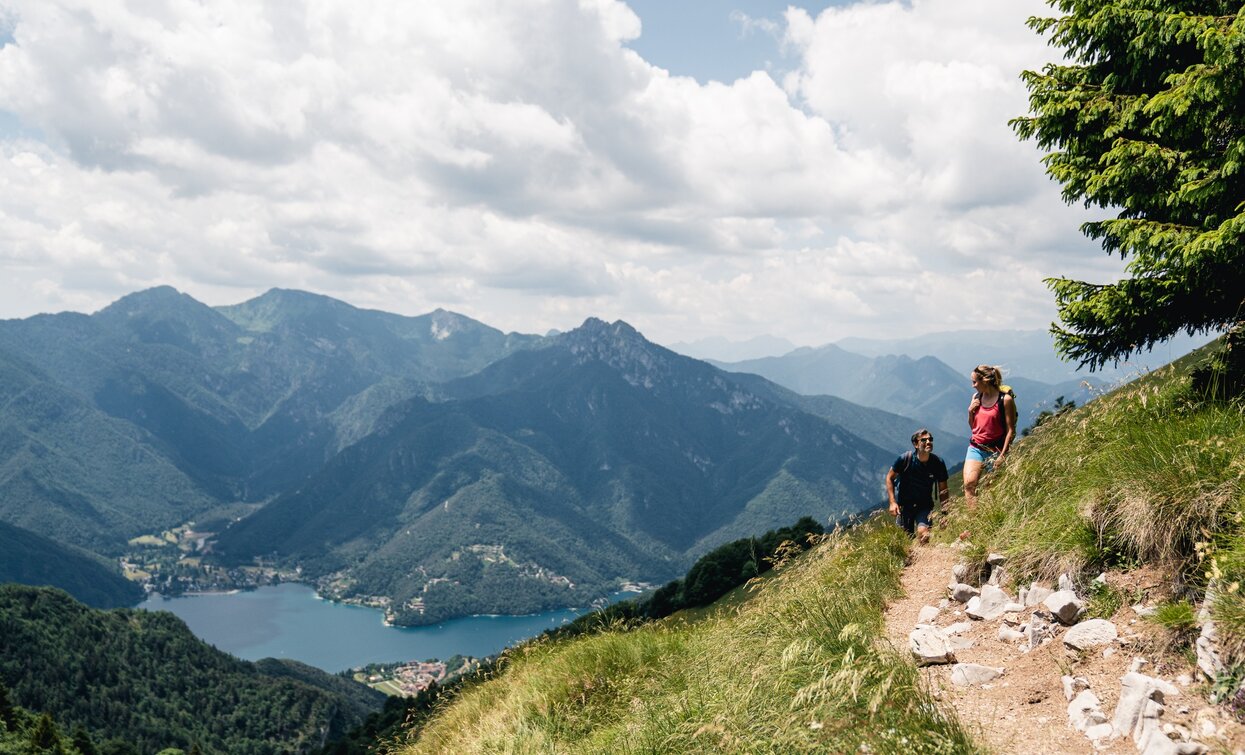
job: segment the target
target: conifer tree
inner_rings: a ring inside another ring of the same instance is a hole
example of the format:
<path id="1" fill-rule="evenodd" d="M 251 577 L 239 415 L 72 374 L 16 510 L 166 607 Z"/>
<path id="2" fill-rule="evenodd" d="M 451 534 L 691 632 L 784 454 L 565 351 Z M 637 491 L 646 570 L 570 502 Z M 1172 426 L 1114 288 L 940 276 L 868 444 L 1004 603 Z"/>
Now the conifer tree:
<path id="1" fill-rule="evenodd" d="M 1183 330 L 1191 334 L 1226 329 L 1238 363 L 1245 350 L 1245 142 L 1245 4 L 1239 0 L 1047 0 L 1063 16 L 1031 19 L 1030 25 L 1066 54 L 1066 61 L 1022 74 L 1030 92 L 1030 115 L 1011 121 L 1017 133 L 1051 150 L 1044 159 L 1048 174 L 1062 184 L 1065 199 L 1116 214 L 1084 225 L 1082 231 L 1127 262 L 1128 279 L 1102 284 L 1059 278 L 1046 281 L 1055 294 L 1061 323 L 1052 328 L 1061 354 L 1093 369 L 1129 356 Z"/>
<path id="2" fill-rule="evenodd" d="M 8 688 L 0 681 L 0 727 L 0 731 L 5 730 L 12 731 L 16 729 L 16 716 L 15 709 Z"/>
<path id="3" fill-rule="evenodd" d="M 50 715 L 45 712 L 39 716 L 34 727 L 30 732 L 30 744 L 36 752 L 62 753 L 64 752 L 56 726 Z"/>

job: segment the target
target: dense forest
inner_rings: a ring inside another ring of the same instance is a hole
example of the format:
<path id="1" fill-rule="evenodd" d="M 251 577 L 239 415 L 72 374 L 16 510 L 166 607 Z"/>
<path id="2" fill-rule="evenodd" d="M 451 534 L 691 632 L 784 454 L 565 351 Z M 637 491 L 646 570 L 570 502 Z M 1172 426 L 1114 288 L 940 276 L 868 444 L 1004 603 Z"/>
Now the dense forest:
<path id="1" fill-rule="evenodd" d="M 309 751 L 355 727 L 383 704 L 383 696 L 367 687 L 295 662 L 267 660 L 251 664 L 221 652 L 194 637 L 182 621 L 169 613 L 121 609 L 104 612 L 81 605 L 59 590 L 0 585 L 0 683 L 7 687 L 12 705 L 52 716 L 63 728 L 85 730 L 96 743 L 120 738 L 133 747 L 127 750 L 115 744 L 109 752 L 153 753 L 171 747 L 208 753 L 253 754 Z"/>

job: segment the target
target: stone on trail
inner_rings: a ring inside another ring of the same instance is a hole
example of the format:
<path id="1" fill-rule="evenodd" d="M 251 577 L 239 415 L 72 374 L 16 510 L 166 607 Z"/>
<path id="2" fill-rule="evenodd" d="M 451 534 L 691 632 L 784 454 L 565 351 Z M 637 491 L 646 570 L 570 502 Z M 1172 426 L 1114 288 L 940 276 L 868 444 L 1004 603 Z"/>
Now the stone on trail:
<path id="1" fill-rule="evenodd" d="M 1090 686 L 1088 680 L 1083 677 L 1075 677 L 1068 675 L 1061 676 L 1061 682 L 1066 700 L 1067 699 L 1070 703 L 1081 691 L 1088 690 Z"/>
<path id="2" fill-rule="evenodd" d="M 1027 607 L 1032 607 L 1040 604 L 1054 592 L 1051 589 L 1041 586 L 1035 581 L 1026 589 L 1021 590 L 1019 601 Z"/>
<path id="3" fill-rule="evenodd" d="M 996 586 L 986 584 L 982 587 L 979 595 L 969 600 L 966 611 L 970 618 L 982 620 L 991 620 L 997 618 L 1006 612 L 1006 608 L 1010 600 L 1009 596 Z"/>
<path id="4" fill-rule="evenodd" d="M 991 667 L 970 663 L 957 663 L 951 668 L 951 682 L 958 686 L 970 686 L 987 683 L 1001 676 L 1004 672 L 1004 668 Z"/>
<path id="5" fill-rule="evenodd" d="M 1022 653 L 1035 649 L 1044 643 L 1048 639 L 1054 636 L 1054 626 L 1035 612 L 1030 618 L 1025 630 L 1025 633 L 1028 640 L 1026 646 L 1022 647 Z"/>
<path id="6" fill-rule="evenodd" d="M 1025 639 L 1026 635 L 1008 626 L 1005 625 L 1000 627 L 998 634 L 998 639 L 1007 642 L 1018 642 Z"/>
<path id="7" fill-rule="evenodd" d="M 1084 610 L 1084 603 L 1076 597 L 1075 593 L 1069 590 L 1060 590 L 1047 597 L 1043 602 L 1043 606 L 1047 609 L 1063 624 L 1072 625 Z"/>
<path id="8" fill-rule="evenodd" d="M 1004 554 L 992 553 L 987 556 L 986 562 L 992 566 L 1000 566 L 1006 563 L 1007 558 Z"/>
<path id="9" fill-rule="evenodd" d="M 987 583 L 996 586 L 1002 586 L 1006 579 L 1006 569 L 1001 566 L 994 566 L 991 570 Z"/>
<path id="10" fill-rule="evenodd" d="M 909 635 L 909 647 L 918 666 L 951 663 L 955 663 L 955 655 L 946 635 L 940 630 L 934 627 L 924 626 L 915 629 Z"/>
<path id="11" fill-rule="evenodd" d="M 979 594 L 978 588 L 962 583 L 957 583 L 950 586 L 951 598 L 963 604 Z"/>
<path id="12" fill-rule="evenodd" d="M 1088 727 L 1084 732 L 1086 737 L 1096 742 L 1098 740 L 1111 737 L 1114 733 L 1114 729 L 1110 723 L 1101 723 Z"/>
<path id="13" fill-rule="evenodd" d="M 969 570 L 968 564 L 962 563 L 957 563 L 952 567 L 953 583 L 965 583 Z"/>
<path id="14" fill-rule="evenodd" d="M 1161 732 L 1158 721 L 1164 710 L 1164 703 L 1167 697 L 1174 697 L 1180 694 L 1175 686 L 1163 680 L 1135 672 L 1129 672 L 1122 677 L 1120 697 L 1116 707 L 1112 724 L 1119 735 L 1130 735 L 1140 751 L 1149 752 L 1149 747 L 1164 747 L 1163 742 L 1170 742 Z M 1159 748 L 1156 752 L 1166 752 Z"/>
<path id="15" fill-rule="evenodd" d="M 1070 591 L 1075 592 L 1075 587 L 1069 575 L 1065 573 L 1060 575 L 1058 579 L 1058 591 Z"/>
<path id="16" fill-rule="evenodd" d="M 950 625 L 943 629 L 944 633 L 949 636 L 960 634 L 970 630 L 973 626 L 971 622 L 967 621 L 961 621 Z"/>
<path id="17" fill-rule="evenodd" d="M 1205 619 L 1202 624 L 1200 635 L 1195 642 L 1195 650 L 1198 668 L 1208 679 L 1213 680 L 1225 673 L 1226 667 L 1218 651 L 1217 634 L 1213 620 Z"/>
<path id="18" fill-rule="evenodd" d="M 1069 725 L 1078 731 L 1085 732 L 1089 727 L 1107 723 L 1108 720 L 1106 714 L 1102 712 L 1099 699 L 1091 690 L 1085 689 L 1078 694 L 1069 704 L 1067 710 Z"/>
<path id="19" fill-rule="evenodd" d="M 920 624 L 932 624 L 938 616 L 939 610 L 937 607 L 927 605 L 922 608 L 918 614 L 917 623 Z"/>
<path id="20" fill-rule="evenodd" d="M 1112 643 L 1118 636 L 1118 631 L 1113 623 L 1104 619 L 1092 619 L 1079 623 L 1069 629 L 1063 637 L 1064 644 L 1074 649 L 1080 650 L 1090 647 Z"/>

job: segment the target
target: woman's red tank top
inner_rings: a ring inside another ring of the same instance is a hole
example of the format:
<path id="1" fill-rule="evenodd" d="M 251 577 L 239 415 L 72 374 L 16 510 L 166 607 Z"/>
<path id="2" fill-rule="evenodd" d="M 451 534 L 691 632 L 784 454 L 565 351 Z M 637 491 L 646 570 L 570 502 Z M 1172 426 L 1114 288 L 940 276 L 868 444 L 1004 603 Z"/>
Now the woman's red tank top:
<path id="1" fill-rule="evenodd" d="M 990 407 L 980 406 L 974 416 L 971 439 L 973 445 L 996 449 L 1001 449 L 1007 428 L 1003 413 L 1003 395 L 1000 394 L 995 404 Z"/>

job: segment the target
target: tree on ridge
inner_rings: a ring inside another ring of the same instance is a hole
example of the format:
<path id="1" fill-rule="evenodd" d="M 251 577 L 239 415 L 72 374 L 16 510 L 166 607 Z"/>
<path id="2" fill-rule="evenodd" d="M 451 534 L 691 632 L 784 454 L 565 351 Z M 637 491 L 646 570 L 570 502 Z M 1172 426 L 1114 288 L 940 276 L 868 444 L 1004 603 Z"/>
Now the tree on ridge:
<path id="1" fill-rule="evenodd" d="M 1030 92 L 1030 114 L 1010 122 L 1017 133 L 1051 151 L 1043 158 L 1049 175 L 1062 184 L 1064 200 L 1117 211 L 1116 217 L 1084 223 L 1083 232 L 1126 260 L 1129 277 L 1106 285 L 1055 277 L 1046 281 L 1056 296 L 1061 323 L 1051 326 L 1061 355 L 1094 369 L 1125 358 L 1183 330 L 1190 334 L 1228 330 L 1229 359 L 1239 365 L 1245 357 L 1245 2 L 1223 0 L 1047 0 L 1063 16 L 1030 19 L 1029 25 L 1065 52 L 1066 62 L 1021 74 Z"/>

